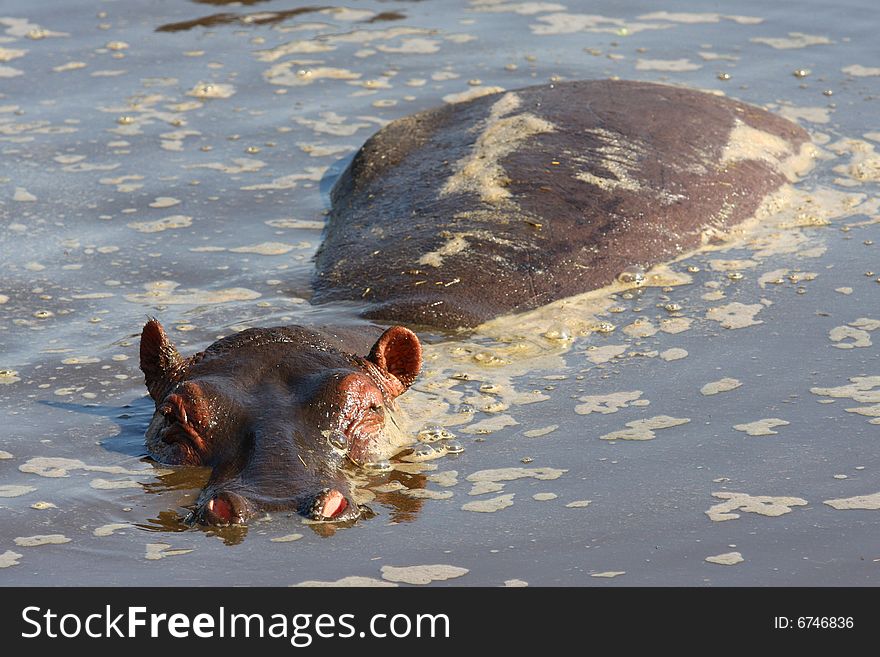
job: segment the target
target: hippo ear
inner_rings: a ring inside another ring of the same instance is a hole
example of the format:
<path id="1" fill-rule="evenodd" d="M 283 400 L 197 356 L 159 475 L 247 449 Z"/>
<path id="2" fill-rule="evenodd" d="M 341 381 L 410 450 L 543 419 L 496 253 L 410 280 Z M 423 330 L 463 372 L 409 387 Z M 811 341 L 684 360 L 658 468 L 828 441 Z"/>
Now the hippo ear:
<path id="1" fill-rule="evenodd" d="M 367 359 L 397 378 L 403 386 L 401 393 L 413 383 L 421 368 L 422 358 L 422 350 L 418 337 L 410 330 L 402 326 L 395 326 L 386 330 L 374 345 Z"/>
<path id="2" fill-rule="evenodd" d="M 158 402 L 171 381 L 179 376 L 185 368 L 186 363 L 169 339 L 162 325 L 155 319 L 150 319 L 142 330 L 140 346 L 140 368 L 144 372 L 146 385 L 152 398 Z"/>

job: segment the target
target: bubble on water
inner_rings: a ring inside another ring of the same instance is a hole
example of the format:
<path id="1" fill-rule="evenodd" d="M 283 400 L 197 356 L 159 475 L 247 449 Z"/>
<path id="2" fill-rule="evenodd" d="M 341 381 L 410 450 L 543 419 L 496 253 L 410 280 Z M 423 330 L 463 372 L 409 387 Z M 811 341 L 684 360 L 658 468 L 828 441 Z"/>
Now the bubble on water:
<path id="1" fill-rule="evenodd" d="M 428 425 L 417 434 L 417 440 L 424 443 L 432 443 L 441 440 L 448 440 L 453 438 L 456 436 L 440 425 Z"/>
<path id="2" fill-rule="evenodd" d="M 797 78 L 805 78 L 812 72 L 808 69 L 795 69 L 792 73 L 793 76 Z"/>
<path id="3" fill-rule="evenodd" d="M 380 460 L 372 462 L 367 462 L 363 463 L 362 468 L 368 472 L 374 474 L 390 472 L 393 468 L 392 464 L 387 460 Z"/>
<path id="4" fill-rule="evenodd" d="M 726 72 L 721 72 L 717 74 L 717 79 L 724 81 L 730 80 L 732 78 L 731 77 L 730 73 Z"/>
<path id="5" fill-rule="evenodd" d="M 449 440 L 445 442 L 444 446 L 447 454 L 459 454 L 463 452 L 465 448 L 458 440 Z"/>
<path id="6" fill-rule="evenodd" d="M 348 449 L 348 440 L 344 433 L 340 431 L 332 431 L 328 437 L 329 442 L 336 450 L 345 451 Z"/>
<path id="7" fill-rule="evenodd" d="M 598 333 L 610 333 L 616 330 L 616 326 L 612 322 L 603 321 L 590 326 L 590 331 Z"/>
<path id="8" fill-rule="evenodd" d="M 51 311 L 42 309 L 33 313 L 33 316 L 38 319 L 46 319 L 51 317 L 55 314 Z"/>
<path id="9" fill-rule="evenodd" d="M 203 83 L 195 86 L 192 91 L 192 95 L 197 96 L 208 96 L 212 94 L 214 90 L 214 85 L 209 83 Z"/>
<path id="10" fill-rule="evenodd" d="M 117 123 L 121 125 L 130 125 L 134 123 L 136 119 L 132 116 L 126 115 L 125 116 L 121 116 L 117 118 Z"/>
<path id="11" fill-rule="evenodd" d="M 494 354 L 486 352 L 479 352 L 472 355 L 472 360 L 483 365 L 506 365 L 509 361 Z"/>
<path id="12" fill-rule="evenodd" d="M 573 338 L 569 330 L 564 327 L 554 327 L 549 329 L 543 334 L 546 339 L 563 342 L 571 341 Z"/>
<path id="13" fill-rule="evenodd" d="M 18 371 L 10 369 L 2 369 L 0 372 L 0 385 L 5 384 L 10 384 L 15 383 L 21 380 L 18 375 Z"/>
<path id="14" fill-rule="evenodd" d="M 617 277 L 618 282 L 625 284 L 639 286 L 645 284 L 646 280 L 645 270 L 641 267 L 637 266 L 629 267 L 622 271 Z"/>
<path id="15" fill-rule="evenodd" d="M 678 312 L 682 310 L 682 305 L 675 303 L 670 303 L 663 306 L 664 310 L 671 313 Z"/>
<path id="16" fill-rule="evenodd" d="M 739 272 L 734 271 L 728 273 L 727 276 L 728 279 L 734 281 L 742 280 L 744 276 L 743 275 L 743 274 Z"/>
<path id="17" fill-rule="evenodd" d="M 413 447 L 412 452 L 401 458 L 406 462 L 418 462 L 430 460 L 438 458 L 444 455 L 448 452 L 448 446 L 445 441 L 434 444 L 420 443 Z"/>

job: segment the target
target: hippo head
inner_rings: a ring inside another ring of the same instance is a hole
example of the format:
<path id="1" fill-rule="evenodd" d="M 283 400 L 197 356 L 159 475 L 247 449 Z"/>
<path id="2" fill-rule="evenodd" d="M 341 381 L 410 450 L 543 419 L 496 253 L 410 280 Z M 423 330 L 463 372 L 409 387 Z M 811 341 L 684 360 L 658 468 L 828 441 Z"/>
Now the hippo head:
<path id="1" fill-rule="evenodd" d="M 207 466 L 214 468 L 199 498 L 192 518 L 203 523 L 221 525 L 240 523 L 258 511 L 296 510 L 314 520 L 351 520 L 361 515 L 345 472 L 353 464 L 369 468 L 413 442 L 402 429 L 396 398 L 412 384 L 421 367 L 421 346 L 415 334 L 400 325 L 387 329 L 363 358 L 347 352 L 345 341 L 335 334 L 293 326 L 246 330 L 218 341 L 203 351 L 185 359 L 177 352 L 160 323 L 153 318 L 143 328 L 140 347 L 140 365 L 156 410 L 146 433 L 146 447 L 157 460 L 169 464 Z"/>

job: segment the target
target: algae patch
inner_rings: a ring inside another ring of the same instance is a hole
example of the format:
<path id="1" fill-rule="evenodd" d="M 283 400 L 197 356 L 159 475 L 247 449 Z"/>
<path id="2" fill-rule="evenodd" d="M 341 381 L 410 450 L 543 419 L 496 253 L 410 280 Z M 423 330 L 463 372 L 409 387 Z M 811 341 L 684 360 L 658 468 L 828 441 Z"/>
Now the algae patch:
<path id="1" fill-rule="evenodd" d="M 766 418 L 749 423 L 736 425 L 733 428 L 738 431 L 744 432 L 751 436 L 757 436 L 776 435 L 779 433 L 772 429 L 776 427 L 790 425 L 790 422 L 776 418 Z"/>
<path id="2" fill-rule="evenodd" d="M 73 540 L 61 534 L 50 534 L 48 535 L 35 535 L 27 537 L 17 537 L 13 540 L 17 546 L 26 547 L 33 547 L 45 545 L 51 545 L 64 544 Z"/>
<path id="3" fill-rule="evenodd" d="M 627 429 L 619 430 L 600 436 L 601 440 L 636 440 L 641 441 L 650 440 L 656 437 L 655 430 L 665 429 L 689 423 L 691 418 L 677 418 L 665 415 L 659 415 L 649 418 L 633 421 L 626 423 Z"/>
<path id="4" fill-rule="evenodd" d="M 735 511 L 747 512 L 772 517 L 777 517 L 791 512 L 793 506 L 804 506 L 809 503 L 802 498 L 785 496 L 753 496 L 745 493 L 727 492 L 713 492 L 712 496 L 725 501 L 715 504 L 704 513 L 713 521 L 725 521 L 739 518 L 740 514 Z"/>
<path id="5" fill-rule="evenodd" d="M 22 485 L 13 485 L 5 484 L 0 486 L 0 497 L 6 498 L 17 497 L 36 491 L 37 487 Z"/>
<path id="6" fill-rule="evenodd" d="M 462 510 L 483 513 L 492 513 L 509 507 L 513 505 L 513 499 L 515 494 L 511 493 L 488 499 L 469 502 L 461 506 Z"/>
<path id="7" fill-rule="evenodd" d="M 736 551 L 705 557 L 706 562 L 719 565 L 725 565 L 729 566 L 738 564 L 743 562 L 744 560 L 741 553 Z"/>
<path id="8" fill-rule="evenodd" d="M 763 323 L 761 320 L 756 320 L 755 316 L 765 307 L 761 304 L 745 304 L 738 302 L 733 302 L 728 304 L 711 308 L 706 313 L 706 318 L 720 323 L 722 327 L 729 329 L 739 329 Z"/>
<path id="9" fill-rule="evenodd" d="M 709 396 L 733 390 L 740 387 L 742 384 L 738 379 L 726 377 L 719 380 L 705 384 L 700 390 L 701 394 L 705 396 Z"/>
<path id="10" fill-rule="evenodd" d="M 401 567 L 389 566 L 382 566 L 381 571 L 382 578 L 390 582 L 397 582 L 415 585 L 425 585 L 435 581 L 442 581 L 462 577 L 470 571 L 462 567 L 440 564 L 421 565 Z"/>
<path id="11" fill-rule="evenodd" d="M 0 568 L 6 568 L 14 566 L 19 564 L 19 561 L 23 555 L 19 553 L 15 552 L 11 550 L 7 550 L 0 554 Z"/>
<path id="12" fill-rule="evenodd" d="M 194 551 L 190 549 L 171 549 L 172 545 L 165 543 L 151 543 L 146 545 L 145 559 L 150 560 L 159 560 L 166 557 L 182 555 Z"/>
<path id="13" fill-rule="evenodd" d="M 294 585 L 296 587 L 307 587 L 311 588 L 324 587 L 389 587 L 393 587 L 400 586 L 396 583 L 362 576 L 349 576 L 333 581 L 307 580 Z"/>
<path id="14" fill-rule="evenodd" d="M 625 391 L 603 395 L 584 396 L 579 398 L 579 401 L 584 402 L 574 407 L 575 412 L 581 415 L 588 415 L 594 412 L 602 414 L 607 414 L 614 413 L 629 406 L 633 402 L 640 399 L 643 393 L 642 391 L 637 390 L 633 391 Z"/>
<path id="15" fill-rule="evenodd" d="M 826 500 L 823 503 L 835 509 L 842 510 L 880 510 L 880 492 L 872 494 L 845 498 Z"/>

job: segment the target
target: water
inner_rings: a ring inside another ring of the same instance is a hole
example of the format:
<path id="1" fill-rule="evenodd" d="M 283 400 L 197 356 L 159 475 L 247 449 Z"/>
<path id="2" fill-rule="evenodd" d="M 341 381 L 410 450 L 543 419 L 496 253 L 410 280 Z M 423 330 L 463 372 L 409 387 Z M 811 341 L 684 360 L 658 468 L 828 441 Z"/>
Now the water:
<path id="1" fill-rule="evenodd" d="M 876 322 L 878 286 L 877 163 L 872 158 L 880 85 L 871 2 L 738 3 L 735 13 L 763 20 L 674 14 L 705 11 L 697 2 L 657 3 L 505 3 L 431 2 L 359 2 L 318 11 L 280 0 L 255 3 L 66 1 L 38 3 L 8 0 L 0 11 L 0 262 L 0 412 L 1 488 L 0 581 L 7 584 L 291 584 L 356 576 L 381 579 L 382 568 L 445 564 L 443 584 L 498 585 L 517 579 L 536 585 L 877 585 L 876 498 L 825 504 L 879 493 L 876 408 L 880 380 L 850 378 L 879 375 Z M 826 227 L 816 220 L 731 251 L 698 255 L 672 268 L 693 278 L 686 286 L 637 288 L 610 300 L 591 333 L 553 325 L 541 336 L 515 324 L 468 338 L 427 334 L 430 371 L 409 395 L 412 414 L 438 417 L 466 449 L 364 479 L 374 517 L 346 526 L 307 523 L 287 513 L 221 532 L 188 527 L 182 522 L 208 471 L 167 469 L 144 459 L 143 434 L 152 411 L 137 365 L 137 334 L 148 316 L 158 316 L 187 355 L 238 328 L 289 323 L 358 324 L 352 306 L 309 307 L 309 279 L 332 180 L 356 148 L 383 123 L 473 89 L 609 76 L 676 83 L 723 92 L 798 119 L 829 152 L 801 189 L 845 192 L 849 210 Z M 724 378 L 741 386 L 706 396 L 700 389 Z M 704 561 L 733 551 L 743 556 L 734 566 Z M 845 137 L 867 145 L 832 149 Z"/>

